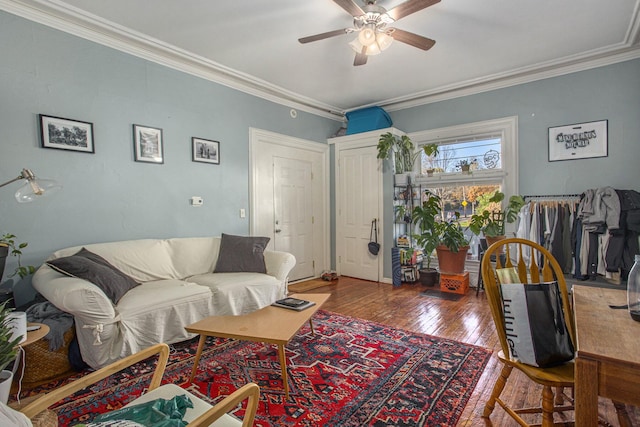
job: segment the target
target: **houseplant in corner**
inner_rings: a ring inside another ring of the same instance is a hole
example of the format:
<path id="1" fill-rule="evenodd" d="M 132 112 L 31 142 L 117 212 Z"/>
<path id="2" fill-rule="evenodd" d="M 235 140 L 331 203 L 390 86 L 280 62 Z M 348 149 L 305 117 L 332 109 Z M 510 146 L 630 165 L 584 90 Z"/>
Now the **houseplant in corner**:
<path id="1" fill-rule="evenodd" d="M 8 256 L 16 256 L 18 265 L 13 273 L 9 277 L 13 277 L 17 275 L 23 278 L 35 272 L 35 267 L 30 265 L 24 267 L 21 263 L 22 248 L 23 250 L 29 243 L 17 243 L 15 234 L 7 233 L 0 236 L 0 282 L 3 276 L 6 260 Z"/>
<path id="2" fill-rule="evenodd" d="M 487 200 L 487 204 L 499 204 L 500 208 L 492 210 L 485 209 L 479 214 L 472 215 L 468 228 L 476 235 L 483 234 L 487 240 L 489 246 L 498 240 L 505 238 L 505 223 L 514 223 L 520 210 L 525 204 L 524 199 L 518 195 L 514 195 L 509 198 L 506 208 L 502 209 L 502 203 L 505 197 L 504 193 L 497 191 Z"/>
<path id="3" fill-rule="evenodd" d="M 408 174 L 413 171 L 415 161 L 420 153 L 420 151 L 415 151 L 415 147 L 410 138 L 406 135 L 399 137 L 389 132 L 380 135 L 377 147 L 378 152 L 377 159 L 390 159 L 393 155 L 393 163 L 395 178 L 395 184 L 400 186 L 408 184 Z"/>
<path id="4" fill-rule="evenodd" d="M 423 202 L 421 206 L 416 206 L 413 211 L 413 219 L 418 231 L 413 236 L 417 245 L 423 248 L 425 266 L 419 270 L 420 280 L 424 286 L 432 286 L 436 284 L 438 280 L 438 274 L 437 270 L 431 267 L 431 256 L 436 248 L 440 243 L 440 236 L 438 232 L 438 228 L 436 216 L 440 213 L 440 198 L 436 195 L 426 190 L 427 199 Z"/>
<path id="5" fill-rule="evenodd" d="M 5 369 L 16 357 L 18 344 L 21 340 L 21 336 L 12 339 L 13 329 L 10 325 L 11 319 L 8 317 L 12 309 L 6 306 L 8 301 L 0 304 L 0 400 L 5 404 L 7 403 L 13 377 L 13 372 Z"/>

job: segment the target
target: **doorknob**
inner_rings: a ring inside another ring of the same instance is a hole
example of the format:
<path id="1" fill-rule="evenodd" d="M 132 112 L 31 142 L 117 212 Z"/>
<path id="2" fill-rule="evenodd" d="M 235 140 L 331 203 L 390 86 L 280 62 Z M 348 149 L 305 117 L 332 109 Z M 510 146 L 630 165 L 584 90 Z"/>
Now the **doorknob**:
<path id="1" fill-rule="evenodd" d="M 283 230 L 280 229 L 275 229 L 275 233 L 279 233 Z"/>

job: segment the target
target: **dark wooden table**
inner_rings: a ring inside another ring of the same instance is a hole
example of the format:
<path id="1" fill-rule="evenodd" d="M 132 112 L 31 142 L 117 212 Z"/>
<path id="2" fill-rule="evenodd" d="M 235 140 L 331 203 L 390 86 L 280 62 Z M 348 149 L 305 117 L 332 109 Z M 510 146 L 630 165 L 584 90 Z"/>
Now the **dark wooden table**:
<path id="1" fill-rule="evenodd" d="M 612 309 L 608 305 L 623 305 L 627 303 L 625 290 L 590 287 L 573 285 L 573 296 L 577 341 L 577 356 L 575 360 L 575 403 L 576 427 L 596 426 L 598 422 L 598 395 L 615 401 L 640 406 L 640 323 L 631 319 L 627 309 Z"/>

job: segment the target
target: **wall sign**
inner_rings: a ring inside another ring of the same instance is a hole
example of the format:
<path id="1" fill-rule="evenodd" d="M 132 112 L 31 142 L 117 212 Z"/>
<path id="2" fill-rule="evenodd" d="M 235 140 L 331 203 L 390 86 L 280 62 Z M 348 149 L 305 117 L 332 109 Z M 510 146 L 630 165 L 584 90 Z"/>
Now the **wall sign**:
<path id="1" fill-rule="evenodd" d="M 608 157 L 608 120 L 599 121 L 549 128 L 549 161 L 555 161 L 581 159 L 587 158 Z"/>

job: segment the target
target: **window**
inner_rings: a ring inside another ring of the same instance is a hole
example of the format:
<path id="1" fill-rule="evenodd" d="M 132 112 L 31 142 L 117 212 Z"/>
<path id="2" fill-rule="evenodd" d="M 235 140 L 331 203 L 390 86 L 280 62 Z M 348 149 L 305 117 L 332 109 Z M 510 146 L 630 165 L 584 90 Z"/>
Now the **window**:
<path id="1" fill-rule="evenodd" d="M 456 211 L 460 213 L 460 223 L 465 228 L 477 208 L 484 209 L 487 197 L 499 189 L 508 197 L 518 193 L 517 166 L 517 117 L 508 118 L 413 133 L 408 135 L 420 150 L 425 144 L 438 144 L 439 154 L 434 158 L 429 158 L 423 153 L 415 183 L 441 197 L 443 221 L 452 217 Z M 463 172 L 462 167 L 466 162 L 470 167 L 469 172 Z M 470 241 L 473 235 L 467 229 L 466 233 Z M 433 170 L 432 177 L 427 174 L 428 168 Z"/>

